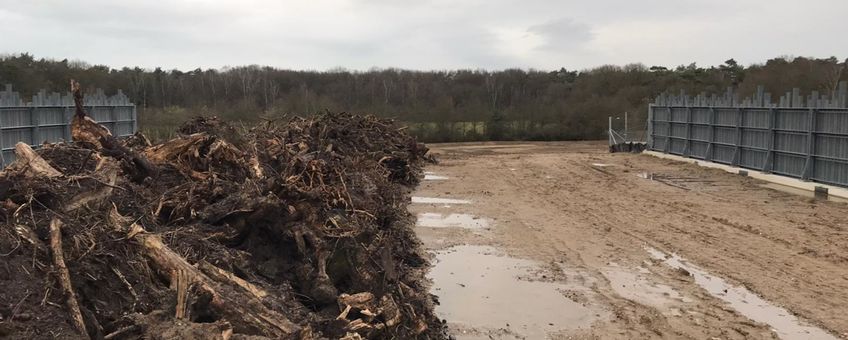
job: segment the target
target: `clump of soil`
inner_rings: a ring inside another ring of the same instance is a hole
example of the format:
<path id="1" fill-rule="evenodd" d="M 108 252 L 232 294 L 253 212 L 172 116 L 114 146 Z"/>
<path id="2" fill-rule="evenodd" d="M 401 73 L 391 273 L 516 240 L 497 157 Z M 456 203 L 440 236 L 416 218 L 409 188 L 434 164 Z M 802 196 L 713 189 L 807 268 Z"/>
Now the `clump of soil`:
<path id="1" fill-rule="evenodd" d="M 319 116 L 265 124 L 243 132 L 212 118 L 199 118 L 184 125 L 178 138 L 154 145 L 139 134 L 116 145 L 103 137 L 100 142 L 46 145 L 28 156 L 27 146 L 19 145 L 18 161 L 0 172 L 0 297 L 0 337 L 21 338 L 113 339 L 170 338 L 194 339 L 325 338 L 368 339 L 444 338 L 444 328 L 433 312 L 434 298 L 429 294 L 424 276 L 428 266 L 406 210 L 411 188 L 418 183 L 423 165 L 429 159 L 426 148 L 393 122 L 369 116 L 327 113 Z"/>

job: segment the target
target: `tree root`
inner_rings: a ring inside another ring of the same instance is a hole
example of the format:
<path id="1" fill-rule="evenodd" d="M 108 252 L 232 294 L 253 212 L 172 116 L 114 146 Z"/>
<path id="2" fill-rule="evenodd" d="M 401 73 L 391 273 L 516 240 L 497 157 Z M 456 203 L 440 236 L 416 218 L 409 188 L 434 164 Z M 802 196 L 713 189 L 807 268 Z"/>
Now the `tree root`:
<path id="1" fill-rule="evenodd" d="M 237 325 L 236 332 L 262 335 L 277 338 L 302 338 L 311 336 L 311 331 L 307 328 L 302 328 L 288 320 L 285 316 L 266 307 L 261 300 L 267 293 L 219 268 L 213 269 L 211 264 L 201 264 L 200 268 L 206 268 L 205 272 L 190 264 L 182 257 L 169 248 L 158 235 L 145 232 L 141 226 L 133 223 L 128 227 L 123 227 L 128 222 L 114 208 L 110 215 L 116 228 L 126 230 L 130 239 L 142 248 L 145 255 L 159 271 L 167 276 L 172 288 L 177 291 L 178 299 L 176 314 L 178 318 L 189 316 L 187 311 L 191 309 L 189 294 L 198 295 L 194 304 L 204 304 L 199 308 L 210 310 L 217 317 Z"/>
<path id="2" fill-rule="evenodd" d="M 69 310 L 73 324 L 76 329 L 81 335 L 88 336 L 78 302 L 71 283 L 69 271 L 65 263 L 62 248 L 62 243 L 61 230 L 62 222 L 57 218 L 52 218 L 50 225 L 50 244 L 53 256 L 54 264 L 57 269 L 58 279 L 66 297 L 66 304 Z"/>
<path id="3" fill-rule="evenodd" d="M 75 104 L 76 113 L 71 122 L 71 135 L 73 140 L 82 144 L 89 148 L 100 152 L 105 155 L 113 157 L 121 161 L 125 164 L 126 169 L 135 182 L 141 182 L 144 178 L 157 176 L 158 171 L 145 157 L 123 146 L 111 133 L 108 129 L 96 122 L 88 116 L 84 108 L 82 91 L 79 83 L 74 80 L 70 80 L 70 85 Z"/>
<path id="4" fill-rule="evenodd" d="M 15 161 L 0 172 L 0 178 L 7 174 L 19 173 L 27 177 L 46 177 L 50 178 L 62 176 L 62 173 L 51 166 L 42 157 L 38 156 L 28 144 L 19 141 L 15 146 L 15 153 L 16 157 Z"/>

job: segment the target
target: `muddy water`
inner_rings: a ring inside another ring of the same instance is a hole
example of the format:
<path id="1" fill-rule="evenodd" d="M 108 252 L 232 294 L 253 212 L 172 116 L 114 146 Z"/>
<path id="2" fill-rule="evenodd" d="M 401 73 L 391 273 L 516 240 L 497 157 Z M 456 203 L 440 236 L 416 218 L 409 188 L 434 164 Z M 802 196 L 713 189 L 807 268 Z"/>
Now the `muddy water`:
<path id="1" fill-rule="evenodd" d="M 490 224 L 490 220 L 488 219 L 469 214 L 455 213 L 448 214 L 434 213 L 422 213 L 417 215 L 417 226 L 440 228 L 453 228 L 481 229 L 488 228 Z"/>
<path id="2" fill-rule="evenodd" d="M 637 174 L 637 177 L 645 179 L 648 179 L 653 180 L 654 176 L 654 174 L 649 172 L 642 172 Z"/>
<path id="3" fill-rule="evenodd" d="M 425 174 L 424 179 L 425 180 L 448 180 L 449 178 L 450 177 L 438 175 L 432 174 Z"/>
<path id="4" fill-rule="evenodd" d="M 631 300 L 663 310 L 670 310 L 672 315 L 675 309 L 666 308 L 675 303 L 684 302 L 691 302 L 691 299 L 685 298 L 677 291 L 668 285 L 657 283 L 650 279 L 651 273 L 643 267 L 640 267 L 635 271 L 621 267 L 615 264 L 610 264 L 612 265 L 603 271 L 603 275 L 610 281 L 610 285 L 617 294 L 629 300 Z"/>
<path id="5" fill-rule="evenodd" d="M 565 297 L 561 291 L 568 288 L 562 284 L 527 280 L 535 266 L 535 262 L 502 256 L 493 247 L 464 245 L 436 253 L 436 262 L 429 275 L 434 284 L 431 292 L 439 297 L 440 304 L 436 310 L 437 314 L 451 323 L 480 330 L 498 331 L 516 334 L 531 339 L 544 339 L 548 332 L 590 326 L 596 314 L 588 308 Z M 461 340 L 463 334 L 457 334 Z"/>
<path id="6" fill-rule="evenodd" d="M 429 197 L 413 196 L 411 199 L 411 203 L 416 204 L 416 203 L 421 204 L 469 204 L 472 202 L 468 200 L 445 198 Z"/>
<path id="7" fill-rule="evenodd" d="M 767 183 L 765 184 L 761 184 L 760 187 L 766 188 L 779 191 L 786 193 L 808 198 L 823 199 L 829 200 L 835 202 L 848 203 L 848 199 L 840 198 L 832 195 L 820 194 L 809 190 L 805 190 L 783 185 L 774 183 Z"/>
<path id="8" fill-rule="evenodd" d="M 646 248 L 652 258 L 663 261 L 667 265 L 676 269 L 683 269 L 687 271 L 693 276 L 696 283 L 712 295 L 726 302 L 734 309 L 752 320 L 769 325 L 780 338 L 788 340 L 793 339 L 838 339 L 820 328 L 804 323 L 785 309 L 771 304 L 745 288 L 731 285 L 721 278 L 713 276 L 701 269 L 689 263 L 684 259 L 675 254 L 668 255 L 654 248 Z"/>

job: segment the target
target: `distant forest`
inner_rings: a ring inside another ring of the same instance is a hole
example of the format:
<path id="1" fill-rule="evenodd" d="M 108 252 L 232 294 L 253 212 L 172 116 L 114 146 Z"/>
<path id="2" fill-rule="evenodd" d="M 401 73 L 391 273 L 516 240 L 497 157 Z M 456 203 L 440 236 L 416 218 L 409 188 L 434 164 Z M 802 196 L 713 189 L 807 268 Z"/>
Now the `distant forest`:
<path id="1" fill-rule="evenodd" d="M 249 124 L 286 115 L 308 115 L 326 110 L 373 114 L 394 118 L 408 124 L 413 131 L 426 141 L 511 140 L 564 140 L 605 138 L 608 115 L 619 117 L 628 111 L 634 130 L 644 130 L 648 104 L 660 93 L 667 91 L 707 92 L 720 93 L 732 86 L 742 96 L 751 94 L 762 84 L 768 91 L 778 95 L 799 86 L 804 94 L 814 90 L 829 92 L 842 80 L 848 80 L 845 62 L 834 57 L 823 59 L 781 57 L 746 67 L 731 59 L 718 66 L 703 67 L 693 64 L 671 68 L 633 64 L 622 66 L 607 65 L 585 70 L 562 69 L 551 71 L 512 69 L 497 71 L 474 70 L 416 71 L 398 69 L 298 71 L 251 65 L 220 69 L 170 70 L 123 67 L 119 69 L 77 61 L 40 59 L 25 53 L 0 56 L 0 84 L 9 83 L 25 97 L 42 90 L 66 92 L 69 78 L 78 79 L 87 89 L 102 88 L 110 95 L 120 88 L 138 105 L 140 127 L 155 138 L 167 137 L 180 122 L 195 114 L 217 115 L 225 119 Z"/>

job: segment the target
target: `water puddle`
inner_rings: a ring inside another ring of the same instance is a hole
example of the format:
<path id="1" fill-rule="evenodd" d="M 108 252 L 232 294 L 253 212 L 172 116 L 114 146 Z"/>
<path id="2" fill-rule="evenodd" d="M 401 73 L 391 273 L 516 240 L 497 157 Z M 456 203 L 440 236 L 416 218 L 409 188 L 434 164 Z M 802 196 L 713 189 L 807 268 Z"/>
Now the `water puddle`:
<path id="1" fill-rule="evenodd" d="M 640 178 L 652 180 L 654 179 L 654 174 L 649 172 L 642 172 L 637 174 L 637 176 Z"/>
<path id="2" fill-rule="evenodd" d="M 434 284 L 431 292 L 439 297 L 440 305 L 435 308 L 438 316 L 452 323 L 477 329 L 504 330 L 521 335 L 529 339 L 544 339 L 548 333 L 563 329 L 570 329 L 590 326 L 596 315 L 586 307 L 565 297 L 562 292 L 567 288 L 564 284 L 545 282 L 528 281 L 529 272 L 538 266 L 532 261 L 512 258 L 498 255 L 498 251 L 493 247 L 462 245 L 435 253 L 437 261 L 429 275 Z"/>
<path id="3" fill-rule="evenodd" d="M 696 283 L 712 295 L 726 302 L 738 312 L 755 321 L 768 324 L 781 339 L 838 339 L 820 328 L 806 324 L 783 308 L 771 304 L 745 288 L 731 285 L 721 278 L 713 276 L 696 266 L 689 264 L 686 260 L 675 254 L 668 255 L 652 247 L 646 247 L 652 258 L 663 261 L 667 265 L 673 268 L 686 270 L 693 276 Z"/>
<path id="4" fill-rule="evenodd" d="M 472 202 L 468 200 L 446 198 L 428 197 L 413 196 L 411 199 L 411 203 L 430 204 L 469 204 Z"/>
<path id="5" fill-rule="evenodd" d="M 656 283 L 650 280 L 648 274 L 651 273 L 642 267 L 639 267 L 640 271 L 636 272 L 631 271 L 613 264 L 603 271 L 604 276 L 610 281 L 610 285 L 617 294 L 623 298 L 661 309 L 671 304 L 679 302 L 691 302 L 691 299 L 685 298 L 678 292 L 671 287 L 667 285 Z"/>
<path id="6" fill-rule="evenodd" d="M 425 174 L 424 179 L 425 180 L 445 180 L 449 179 L 449 177 L 431 174 Z"/>
<path id="7" fill-rule="evenodd" d="M 831 195 L 824 194 L 811 191 L 788 186 L 775 183 L 767 183 L 765 184 L 761 184 L 760 187 L 765 188 L 776 190 L 782 192 L 807 198 L 823 199 L 835 202 L 848 203 L 848 199 L 845 199 Z"/>
<path id="8" fill-rule="evenodd" d="M 447 214 L 447 215 L 439 213 L 422 213 L 417 216 L 416 226 L 440 228 L 456 228 L 479 229 L 488 228 L 491 220 L 470 214 Z"/>
<path id="9" fill-rule="evenodd" d="M 612 166 L 611 164 L 597 163 L 592 163 L 593 166 L 598 167 L 608 167 Z"/>

